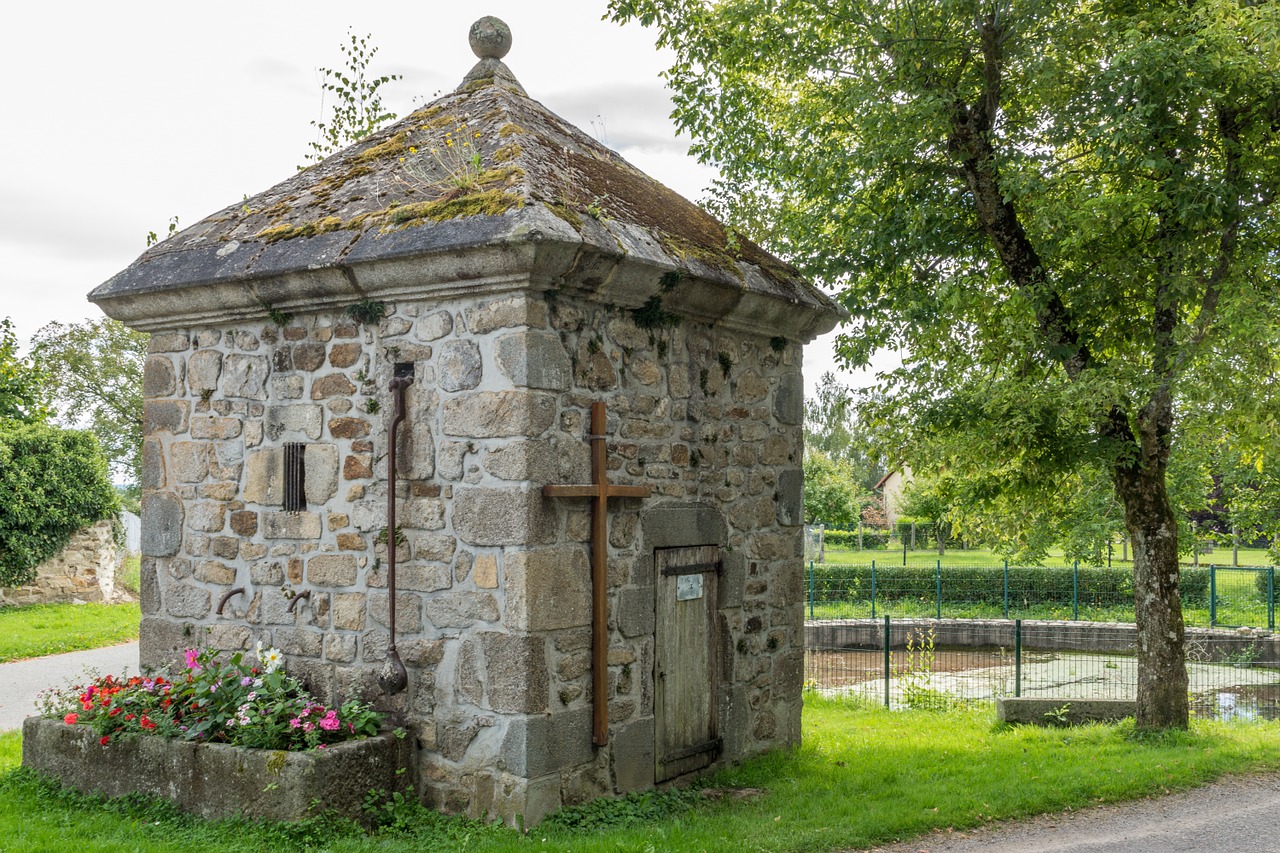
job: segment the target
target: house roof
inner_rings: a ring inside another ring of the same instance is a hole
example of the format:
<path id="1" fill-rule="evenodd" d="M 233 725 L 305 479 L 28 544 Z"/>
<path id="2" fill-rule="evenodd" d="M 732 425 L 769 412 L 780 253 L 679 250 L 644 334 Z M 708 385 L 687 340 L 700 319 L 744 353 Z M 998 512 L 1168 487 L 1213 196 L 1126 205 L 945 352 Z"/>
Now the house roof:
<path id="1" fill-rule="evenodd" d="M 224 317 L 378 297 L 395 297 L 467 281 L 482 286 L 523 276 L 537 287 L 577 288 L 634 308 L 657 294 L 691 314 L 774 328 L 777 333 L 803 342 L 832 328 L 845 312 L 793 269 L 530 98 L 500 58 L 505 52 L 500 38 L 475 46 L 480 60 L 458 89 L 261 193 L 232 204 L 153 247 L 89 295 L 106 313 L 145 330 Z M 463 251 L 483 260 L 460 262 Z"/>

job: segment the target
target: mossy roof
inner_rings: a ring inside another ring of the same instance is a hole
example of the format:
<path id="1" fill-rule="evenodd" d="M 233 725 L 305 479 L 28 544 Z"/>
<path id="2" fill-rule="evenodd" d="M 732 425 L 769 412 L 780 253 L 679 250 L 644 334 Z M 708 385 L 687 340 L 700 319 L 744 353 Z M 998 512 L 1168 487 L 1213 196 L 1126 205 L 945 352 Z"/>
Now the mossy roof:
<path id="1" fill-rule="evenodd" d="M 833 302 L 786 264 L 747 239 L 731 233 L 709 213 L 641 172 L 614 152 L 529 97 L 500 62 L 485 59 L 459 89 L 261 193 L 232 204 L 147 250 L 131 265 L 89 294 L 111 315 L 113 303 L 178 289 L 184 291 L 219 282 L 263 280 L 359 266 L 394 257 L 397 261 L 489 245 L 555 238 L 592 247 L 598 254 L 643 257 L 656 276 L 676 270 L 689 279 L 715 280 L 723 287 L 740 287 L 826 316 L 817 324 L 829 328 L 841 311 Z M 158 310 L 171 311 L 173 293 L 155 302 Z M 136 307 L 123 319 L 139 319 Z M 549 213 L 557 220 L 548 230 Z"/>

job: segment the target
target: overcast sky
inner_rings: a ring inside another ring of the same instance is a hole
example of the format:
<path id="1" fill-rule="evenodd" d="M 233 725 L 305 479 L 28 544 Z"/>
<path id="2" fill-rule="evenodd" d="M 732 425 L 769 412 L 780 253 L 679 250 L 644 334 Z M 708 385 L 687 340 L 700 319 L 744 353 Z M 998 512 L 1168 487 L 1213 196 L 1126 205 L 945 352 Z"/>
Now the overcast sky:
<path id="1" fill-rule="evenodd" d="M 20 3 L 6 10 L 7 41 L 0 57 L 8 131 L 0 136 L 0 262 L 4 271 L 0 316 L 11 316 L 23 341 L 48 321 L 76 322 L 101 315 L 85 294 L 138 257 L 150 230 L 163 235 L 173 215 L 184 227 L 290 176 L 316 137 L 310 122 L 328 117 L 321 100 L 319 67 L 343 68 L 339 45 L 350 27 L 379 47 L 372 72 L 404 75 L 386 88 L 385 105 L 400 116 L 456 87 L 476 60 L 466 41 L 471 22 L 488 13 L 503 18 L 513 30 L 513 47 L 505 61 L 532 97 L 601 140 L 646 172 L 692 200 L 699 200 L 714 173 L 687 155 L 688 140 L 676 137 L 661 75 L 672 57 L 655 49 L 653 32 L 603 21 L 605 0 L 487 0 L 483 3 L 285 3 L 227 0 L 214 4 L 139 2 Z M 834 365 L 831 335 L 806 347 L 805 378 L 809 387 Z"/>

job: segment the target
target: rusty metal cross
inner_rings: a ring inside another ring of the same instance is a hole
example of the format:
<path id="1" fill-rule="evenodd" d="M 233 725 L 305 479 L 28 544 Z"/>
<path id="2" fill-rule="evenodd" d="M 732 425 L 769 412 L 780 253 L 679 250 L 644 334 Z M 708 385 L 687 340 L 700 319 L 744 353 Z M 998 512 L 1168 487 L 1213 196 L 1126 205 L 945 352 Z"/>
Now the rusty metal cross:
<path id="1" fill-rule="evenodd" d="M 649 486 L 624 486 L 609 483 L 607 470 L 606 415 L 604 402 L 593 402 L 591 410 L 590 439 L 592 452 L 592 483 L 580 485 L 544 485 L 542 494 L 547 497 L 593 497 L 591 539 L 592 609 L 593 743 L 598 746 L 606 746 L 608 737 L 607 665 L 608 655 L 607 564 L 608 531 L 607 520 L 608 498 L 613 497 L 647 497 L 652 493 Z"/>

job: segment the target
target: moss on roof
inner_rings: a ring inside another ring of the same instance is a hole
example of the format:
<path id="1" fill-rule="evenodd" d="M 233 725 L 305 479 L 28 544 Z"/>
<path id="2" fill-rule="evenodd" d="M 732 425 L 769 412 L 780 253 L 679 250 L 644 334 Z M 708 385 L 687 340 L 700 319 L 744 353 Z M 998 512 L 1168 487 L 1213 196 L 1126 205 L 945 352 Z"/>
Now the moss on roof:
<path id="1" fill-rule="evenodd" d="M 475 80 L 363 140 L 259 194 L 224 209 L 145 252 L 134 267 L 166 257 L 167 287 L 200 283 L 183 277 L 181 253 L 206 251 L 210 245 L 266 246 L 346 231 L 352 242 L 336 255 L 331 242 L 317 245 L 312 258 L 302 242 L 287 262 L 302 268 L 331 265 L 361 237 L 396 230 L 436 227 L 441 221 L 513 215 L 537 205 L 584 234 L 588 216 L 598 221 L 622 247 L 621 230 L 643 229 L 670 258 L 671 265 L 692 270 L 700 264 L 743 281 L 743 262 L 759 268 L 779 298 L 825 304 L 825 299 L 791 268 L 753 243 L 731 232 L 706 211 L 663 186 L 578 129 L 567 123 L 500 77 Z M 243 275 L 252 275 L 252 258 L 243 264 Z"/>

